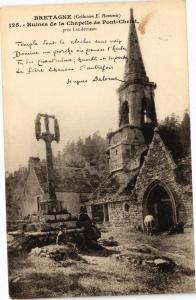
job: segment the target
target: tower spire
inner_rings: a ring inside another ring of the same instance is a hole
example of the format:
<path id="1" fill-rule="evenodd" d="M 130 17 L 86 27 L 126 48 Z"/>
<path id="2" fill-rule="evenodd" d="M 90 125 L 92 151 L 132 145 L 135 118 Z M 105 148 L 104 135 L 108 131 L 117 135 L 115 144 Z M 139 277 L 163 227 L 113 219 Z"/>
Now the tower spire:
<path id="1" fill-rule="evenodd" d="M 124 81 L 127 82 L 148 82 L 148 77 L 147 77 L 143 61 L 138 38 L 135 24 L 136 22 L 133 15 L 133 10 L 131 7 L 130 12 L 130 23 L 128 40 L 127 53 L 127 57 L 128 59 L 125 66 Z"/>
<path id="2" fill-rule="evenodd" d="M 140 168 L 144 153 L 147 149 L 146 141 L 149 142 L 151 130 L 156 123 L 156 115 L 154 99 L 154 90 L 157 86 L 152 82 L 150 82 L 146 74 L 138 39 L 133 13 L 133 9 L 130 9 L 130 21 L 128 41 L 127 54 L 128 58 L 125 67 L 124 81 L 120 86 L 118 90 L 119 96 L 119 129 L 108 135 L 109 143 L 108 154 L 109 152 L 109 164 L 110 172 L 116 172 L 120 170 L 125 170 L 126 172 L 135 172 L 135 170 Z"/>

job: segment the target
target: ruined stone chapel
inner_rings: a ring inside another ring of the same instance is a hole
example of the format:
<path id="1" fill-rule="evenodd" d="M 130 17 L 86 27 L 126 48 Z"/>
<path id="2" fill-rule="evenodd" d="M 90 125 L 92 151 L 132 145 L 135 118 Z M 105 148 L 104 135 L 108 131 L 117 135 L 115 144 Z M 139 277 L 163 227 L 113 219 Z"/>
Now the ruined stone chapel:
<path id="1" fill-rule="evenodd" d="M 130 25 L 127 52 L 127 60 L 125 66 L 124 79 L 118 90 L 119 100 L 119 125 L 118 129 L 108 134 L 109 145 L 107 152 L 109 163 L 109 175 L 91 195 L 90 199 L 86 204 L 87 211 L 92 218 L 99 221 L 107 222 L 113 226 L 119 226 L 123 228 L 135 228 L 143 225 L 143 219 L 146 214 L 151 214 L 155 217 L 155 221 L 160 231 L 166 231 L 173 225 L 181 221 L 187 226 L 193 224 L 192 215 L 191 171 L 187 172 L 187 164 L 190 171 L 191 161 L 187 159 L 177 165 L 174 161 L 171 154 L 164 143 L 160 135 L 157 122 L 154 98 L 155 83 L 150 81 L 147 76 L 141 52 L 132 9 L 131 10 Z"/>
<path id="2" fill-rule="evenodd" d="M 46 145 L 46 165 L 42 165 L 39 158 L 29 158 L 29 169 L 23 193 L 22 210 L 22 217 L 35 216 L 36 220 L 52 221 L 65 219 L 69 212 L 72 216 L 78 216 L 81 207 L 85 208 L 90 216 L 95 222 L 104 223 L 125 229 L 142 227 L 145 215 L 152 214 L 155 218 L 156 225 L 160 232 L 168 231 L 170 227 L 181 221 L 187 226 L 193 226 L 192 188 L 191 181 L 191 161 L 190 156 L 176 163 L 167 147 L 163 141 L 159 132 L 157 121 L 154 97 L 155 83 L 150 81 L 147 76 L 139 44 L 134 17 L 131 9 L 130 24 L 127 52 L 127 59 L 125 65 L 124 79 L 118 90 L 119 100 L 119 125 L 118 129 L 108 134 L 108 148 L 106 152 L 109 162 L 109 175 L 102 180 L 97 173 L 88 168 L 73 168 L 62 166 L 53 166 L 51 142 L 60 140 L 57 121 L 54 116 L 38 114 L 35 124 L 36 140 L 43 139 Z M 54 121 L 55 135 L 49 132 L 49 119 Z M 44 118 L 46 132 L 41 132 L 41 117 Z"/>

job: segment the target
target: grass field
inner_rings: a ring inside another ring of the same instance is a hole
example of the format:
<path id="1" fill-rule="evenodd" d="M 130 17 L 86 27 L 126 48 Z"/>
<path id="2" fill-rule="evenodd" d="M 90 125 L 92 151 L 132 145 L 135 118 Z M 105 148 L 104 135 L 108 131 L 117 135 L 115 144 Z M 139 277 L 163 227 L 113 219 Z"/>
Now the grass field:
<path id="1" fill-rule="evenodd" d="M 167 293 L 193 292 L 195 289 L 193 236 L 191 230 L 181 234 L 170 236 L 157 236 L 149 237 L 140 233 L 130 233 L 124 234 L 115 232 L 115 234 L 111 232 L 103 234 L 103 238 L 113 235 L 120 245 L 117 247 L 112 247 L 98 251 L 89 251 L 81 254 L 83 261 L 74 261 L 56 262 L 47 258 L 26 254 L 16 257 L 9 257 L 9 273 L 10 295 L 13 298 L 23 299 L 30 298 L 85 296 L 117 295 Z M 132 259 L 128 260 L 119 260 L 118 257 L 123 256 L 129 247 L 135 247 L 142 244 L 149 245 L 158 251 L 162 255 L 172 258 L 178 266 L 174 271 L 165 273 L 153 268 L 148 268 L 144 265 L 135 265 Z"/>

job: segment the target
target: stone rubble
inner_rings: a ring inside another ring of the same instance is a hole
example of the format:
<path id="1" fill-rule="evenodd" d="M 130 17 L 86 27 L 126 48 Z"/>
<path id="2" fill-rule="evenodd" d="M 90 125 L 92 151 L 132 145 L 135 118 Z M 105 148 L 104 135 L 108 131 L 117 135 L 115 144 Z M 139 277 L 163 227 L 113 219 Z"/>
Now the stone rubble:
<path id="1" fill-rule="evenodd" d="M 69 260 L 69 259 L 77 261 L 82 260 L 81 256 L 78 254 L 78 250 L 77 249 L 73 244 L 70 243 L 66 245 L 52 245 L 41 247 L 42 248 L 37 247 L 31 250 L 30 255 L 44 257 L 49 258 L 56 261 L 60 261 Z"/>

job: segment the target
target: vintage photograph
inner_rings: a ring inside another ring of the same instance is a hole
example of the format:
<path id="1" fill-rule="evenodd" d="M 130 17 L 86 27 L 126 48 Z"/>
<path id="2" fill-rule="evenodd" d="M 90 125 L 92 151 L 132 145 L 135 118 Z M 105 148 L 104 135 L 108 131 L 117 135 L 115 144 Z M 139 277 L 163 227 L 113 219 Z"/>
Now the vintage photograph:
<path id="1" fill-rule="evenodd" d="M 190 118 L 188 91 L 188 69 L 185 2 L 181 0 L 91 4 L 78 4 L 8 7 L 2 8 L 2 63 L 4 119 L 6 208 L 9 296 L 14 299 L 52 298 L 67 297 L 186 293 L 195 293 L 195 275 L 191 157 Z"/>

